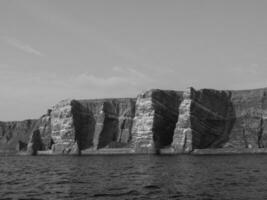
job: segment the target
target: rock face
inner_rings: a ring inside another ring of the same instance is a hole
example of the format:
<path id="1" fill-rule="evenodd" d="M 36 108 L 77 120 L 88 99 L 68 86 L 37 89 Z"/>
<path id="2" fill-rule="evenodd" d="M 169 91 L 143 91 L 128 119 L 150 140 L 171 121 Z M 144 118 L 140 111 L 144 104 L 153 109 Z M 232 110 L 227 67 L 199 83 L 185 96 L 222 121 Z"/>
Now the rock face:
<path id="1" fill-rule="evenodd" d="M 27 150 L 27 146 L 31 133 L 34 128 L 37 121 L 38 120 L 24 120 L 26 121 L 14 122 L 0 122 L 0 151 L 25 151 Z"/>
<path id="2" fill-rule="evenodd" d="M 266 124 L 267 102 L 267 89 L 257 89 L 259 90 L 231 91 L 231 101 L 233 105 L 234 109 L 234 114 L 235 122 L 228 141 L 227 141 L 223 147 L 234 148 L 260 148 L 267 147 L 267 128 Z"/>
<path id="3" fill-rule="evenodd" d="M 71 101 L 72 109 L 76 138 L 78 142 L 79 149 L 83 150 L 88 148 L 99 149 L 105 147 L 109 148 L 120 147 L 124 147 L 128 145 L 131 139 L 132 122 L 134 117 L 135 111 L 135 99 L 102 99 L 98 100 L 89 100 Z"/>
<path id="4" fill-rule="evenodd" d="M 48 110 L 47 114 L 43 115 L 40 119 L 36 120 L 29 120 L 14 122 L 0 122 L 0 150 L 5 151 L 28 151 L 32 154 L 36 154 L 32 152 L 40 150 L 47 150 L 51 148 L 53 142 L 51 137 L 51 133 L 50 110 Z M 37 134 L 39 138 L 37 142 L 36 138 Z M 34 147 L 34 150 L 31 148 Z"/>
<path id="5" fill-rule="evenodd" d="M 266 134 L 266 108 L 267 102 L 266 93 L 266 89 L 239 91 L 220 91 L 204 89 L 197 91 L 190 87 L 184 94 L 185 98 L 180 107 L 180 114 L 174 135 L 173 146 L 177 152 L 189 152 L 194 149 L 221 148 L 233 148 L 237 149 L 256 148 L 262 148 L 266 146 L 267 139 Z"/>
<path id="6" fill-rule="evenodd" d="M 52 133 L 51 116 L 51 110 L 50 108 L 47 112 L 47 114 L 43 115 L 38 121 L 34 131 L 39 130 L 41 139 L 42 141 L 42 146 L 41 150 L 49 150 L 51 149 L 53 144 L 54 144 L 51 133 Z"/>
<path id="7" fill-rule="evenodd" d="M 183 96 L 183 100 L 179 108 L 179 114 L 178 121 L 175 128 L 174 133 L 172 145 L 174 147 L 175 151 L 180 153 L 187 152 L 191 152 L 193 148 L 192 144 L 193 136 L 193 131 L 191 127 L 191 115 L 192 97 L 192 93 L 194 92 L 192 88 L 189 88 L 188 90 L 184 92 Z"/>
<path id="8" fill-rule="evenodd" d="M 205 89 L 197 91 L 190 87 L 184 94 L 184 100 L 180 107 L 180 114 L 179 119 L 175 131 L 173 145 L 177 151 L 189 152 L 193 149 L 214 148 L 218 148 L 222 147 L 224 143 L 228 141 L 235 119 L 234 109 L 231 100 L 231 92 L 211 90 Z"/>
<path id="9" fill-rule="evenodd" d="M 175 126 L 178 118 L 179 112 L 178 108 L 182 100 L 182 92 L 172 91 L 155 90 L 151 90 L 138 96 L 136 106 L 136 112 L 134 120 L 133 133 L 133 146 L 136 152 L 156 152 L 160 149 L 170 145 L 172 143 Z"/>
<path id="10" fill-rule="evenodd" d="M 28 146 L 28 153 L 34 155 L 36 155 L 38 150 L 39 151 L 46 150 L 50 150 L 54 142 L 53 141 L 51 135 L 51 110 L 49 109 L 45 115 L 41 116 L 41 117 L 38 121 L 37 119 L 34 125 L 30 131 L 30 136 Z"/>
<path id="11" fill-rule="evenodd" d="M 51 136 L 53 143 L 52 150 L 57 153 L 79 153 L 77 147 L 77 145 L 75 137 L 75 132 L 73 123 L 73 116 L 72 111 L 71 100 L 64 100 L 59 102 L 59 103 L 52 107 L 51 114 Z"/>
<path id="12" fill-rule="evenodd" d="M 37 121 L 31 131 L 28 148 L 28 152 L 34 155 L 36 151 L 47 150 L 51 149 L 53 153 L 74 154 L 80 154 L 82 150 L 91 149 L 95 150 L 103 148 L 109 148 L 128 147 L 131 140 L 131 136 L 132 124 L 135 113 L 135 99 L 129 99 L 109 99 L 87 100 L 63 100 L 57 104 Z M 40 139 L 36 139 L 38 135 L 36 131 L 39 131 Z"/>
<path id="13" fill-rule="evenodd" d="M 43 144 L 41 136 L 39 129 L 35 130 L 34 130 L 31 136 L 28 146 L 27 145 L 28 153 L 31 155 L 37 155 L 38 150 L 42 150 Z"/>
<path id="14" fill-rule="evenodd" d="M 49 109 L 47 113 L 37 120 L 27 120 L 19 122 L 0 122 L 0 152 L 25 151 L 34 156 L 40 151 L 49 151 L 56 154 L 77 154 L 95 152 L 115 152 L 121 149 L 125 152 L 146 153 L 185 153 L 196 152 L 201 153 L 200 149 L 219 149 L 218 152 L 231 152 L 235 150 L 239 152 L 258 152 L 267 147 L 267 89 L 236 91 L 221 91 L 209 89 L 196 90 L 192 87 L 183 92 L 154 89 L 141 94 L 136 98 L 99 99 L 91 100 L 64 100 Z"/>

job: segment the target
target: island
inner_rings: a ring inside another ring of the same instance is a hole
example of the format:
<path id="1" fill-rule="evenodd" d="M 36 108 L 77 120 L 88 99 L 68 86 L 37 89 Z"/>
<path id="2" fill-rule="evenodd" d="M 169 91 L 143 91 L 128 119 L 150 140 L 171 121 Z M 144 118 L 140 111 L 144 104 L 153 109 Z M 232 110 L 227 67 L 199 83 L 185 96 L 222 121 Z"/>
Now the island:
<path id="1" fill-rule="evenodd" d="M 201 89 L 197 90 L 191 87 L 183 91 L 153 89 L 139 94 L 134 98 L 119 98 L 78 100 L 74 99 L 61 101 L 52 107 L 38 119 L 32 119 L 21 121 L 0 122 L 0 154 L 35 155 L 57 155 L 61 154 L 78 155 L 100 155 L 105 154 L 109 155 L 124 154 L 220 154 L 235 153 L 267 153 L 267 88 L 235 91 L 227 90 Z"/>

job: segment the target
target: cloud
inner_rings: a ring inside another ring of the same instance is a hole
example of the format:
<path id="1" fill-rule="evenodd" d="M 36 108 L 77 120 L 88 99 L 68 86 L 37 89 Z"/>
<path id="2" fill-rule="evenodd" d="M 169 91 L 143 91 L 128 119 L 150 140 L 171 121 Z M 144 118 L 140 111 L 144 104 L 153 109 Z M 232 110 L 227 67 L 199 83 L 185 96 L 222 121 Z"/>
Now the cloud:
<path id="1" fill-rule="evenodd" d="M 81 86 L 83 85 L 85 86 L 92 85 L 102 87 L 111 87 L 122 84 L 127 84 L 130 82 L 126 79 L 128 78 L 114 76 L 106 78 L 100 77 L 94 75 L 90 75 L 86 73 L 82 73 L 84 74 L 79 74 L 79 75 L 71 79 L 71 83 L 72 82 Z"/>
<path id="2" fill-rule="evenodd" d="M 91 85 L 93 86 L 102 87 L 107 87 L 107 88 L 119 86 L 124 87 L 138 87 L 147 86 L 149 82 L 150 83 L 153 82 L 153 79 L 145 74 L 133 68 L 129 67 L 120 67 L 116 66 L 112 68 L 114 74 L 108 77 L 103 77 L 90 74 L 86 72 L 78 75 L 70 79 L 70 83 L 79 86 L 83 86 L 87 87 Z"/>
<path id="3" fill-rule="evenodd" d="M 148 65 L 144 65 L 142 66 L 155 74 L 163 75 L 161 74 L 165 73 L 163 74 L 175 73 L 175 66 L 160 66 L 152 65 L 154 66 Z"/>
<path id="4" fill-rule="evenodd" d="M 14 38 L 8 37 L 1 37 L 0 39 L 8 44 L 13 47 L 26 53 L 38 56 L 44 56 L 41 52 L 34 48 L 30 45 L 18 40 Z"/>
<path id="5" fill-rule="evenodd" d="M 132 67 L 123 67 L 115 66 L 114 68 L 113 66 L 113 71 L 117 72 L 131 79 L 136 82 L 137 81 L 143 81 L 148 82 L 146 81 L 152 82 L 153 80 L 154 79 L 144 73 L 135 69 Z"/>

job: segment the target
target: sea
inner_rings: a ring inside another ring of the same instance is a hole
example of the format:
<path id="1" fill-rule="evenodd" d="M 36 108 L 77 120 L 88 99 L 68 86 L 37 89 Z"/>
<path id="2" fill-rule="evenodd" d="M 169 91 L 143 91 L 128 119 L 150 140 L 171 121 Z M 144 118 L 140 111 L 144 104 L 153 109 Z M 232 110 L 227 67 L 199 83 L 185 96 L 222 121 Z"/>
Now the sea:
<path id="1" fill-rule="evenodd" d="M 168 156 L 146 155 L 116 155 L 100 156 L 2 156 L 0 159 L 0 199 L 37 200 L 59 200 L 63 199 L 78 200 L 91 199 L 98 200 L 127 199 L 131 200 L 136 199 L 155 199 L 159 200 L 174 199 L 189 200 L 193 199 L 200 200 L 245 200 L 256 199 L 258 200 L 267 199 L 267 155 L 176 155 Z"/>

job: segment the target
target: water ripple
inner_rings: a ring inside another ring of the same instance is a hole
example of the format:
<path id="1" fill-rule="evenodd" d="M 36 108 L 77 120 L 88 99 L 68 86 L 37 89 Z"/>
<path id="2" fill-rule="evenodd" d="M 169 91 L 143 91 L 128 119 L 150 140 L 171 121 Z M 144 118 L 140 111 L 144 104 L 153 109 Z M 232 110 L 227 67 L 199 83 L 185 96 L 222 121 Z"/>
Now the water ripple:
<path id="1" fill-rule="evenodd" d="M 52 156 L 42 157 L 18 156 L 2 157 L 0 161 L 0 200 L 7 200 L 32 199 L 36 200 L 53 199 L 65 200 L 102 199 L 185 199 L 202 199 L 223 200 L 234 199 L 238 200 L 245 199 L 267 199 L 267 174 L 265 169 L 267 165 L 267 157 L 263 155 L 237 155 L 235 156 L 128 156 L 84 156 L 80 157 Z"/>

